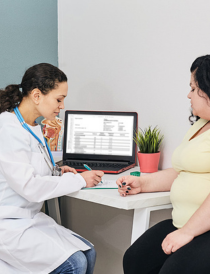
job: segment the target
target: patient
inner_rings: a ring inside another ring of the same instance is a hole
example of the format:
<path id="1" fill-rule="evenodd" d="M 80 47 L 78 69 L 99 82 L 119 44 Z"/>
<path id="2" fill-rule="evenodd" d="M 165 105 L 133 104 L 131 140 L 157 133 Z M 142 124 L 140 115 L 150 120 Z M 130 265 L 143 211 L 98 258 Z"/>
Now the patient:
<path id="1" fill-rule="evenodd" d="M 210 251 L 210 162 L 210 66 L 210 55 L 198 57 L 191 66 L 191 76 L 190 85 L 191 89 L 188 95 L 191 105 L 193 115 L 196 121 L 186 134 L 181 144 L 175 150 L 172 157 L 172 168 L 141 177 L 126 176 L 116 180 L 119 187 L 119 193 L 123 196 L 131 195 L 143 192 L 171 191 L 170 197 L 173 206 L 172 219 L 166 220 L 159 223 L 149 229 L 126 251 L 123 261 L 124 274 L 153 274 L 157 273 L 162 274 L 196 274 L 200 273 L 205 274 L 210 274 L 210 261 L 209 257 Z"/>

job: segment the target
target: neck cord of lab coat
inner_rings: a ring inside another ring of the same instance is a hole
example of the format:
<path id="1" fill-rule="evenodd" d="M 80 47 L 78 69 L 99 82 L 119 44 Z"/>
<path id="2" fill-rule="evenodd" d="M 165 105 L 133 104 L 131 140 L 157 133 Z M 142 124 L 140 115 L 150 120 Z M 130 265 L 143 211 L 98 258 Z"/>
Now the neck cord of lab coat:
<path id="1" fill-rule="evenodd" d="M 42 142 L 39 138 L 39 137 L 34 134 L 34 133 L 29 127 L 24 120 L 17 106 L 16 108 L 15 106 L 14 111 L 18 119 L 23 127 L 24 128 L 34 136 L 40 144 L 44 147 L 43 143 Z M 59 174 L 60 170 L 55 164 L 52 154 L 45 138 L 44 137 L 45 144 L 47 148 L 49 154 L 53 167 L 53 173 L 56 173 L 52 175 L 56 175 L 60 176 L 61 174 L 58 175 L 56 172 L 56 170 L 57 170 Z"/>

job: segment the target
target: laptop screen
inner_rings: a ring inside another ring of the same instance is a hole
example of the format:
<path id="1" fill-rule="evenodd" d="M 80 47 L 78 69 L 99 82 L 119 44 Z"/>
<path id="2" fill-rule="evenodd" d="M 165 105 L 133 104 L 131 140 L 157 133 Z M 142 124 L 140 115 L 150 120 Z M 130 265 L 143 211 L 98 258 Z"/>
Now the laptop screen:
<path id="1" fill-rule="evenodd" d="M 83 158 L 91 159 L 96 159 L 100 160 L 107 159 L 120 160 L 124 159 L 127 161 L 135 156 L 135 144 L 133 140 L 137 122 L 137 114 L 132 112 L 109 112 L 75 111 L 66 111 L 65 118 L 64 154 L 66 158 L 85 159 Z"/>

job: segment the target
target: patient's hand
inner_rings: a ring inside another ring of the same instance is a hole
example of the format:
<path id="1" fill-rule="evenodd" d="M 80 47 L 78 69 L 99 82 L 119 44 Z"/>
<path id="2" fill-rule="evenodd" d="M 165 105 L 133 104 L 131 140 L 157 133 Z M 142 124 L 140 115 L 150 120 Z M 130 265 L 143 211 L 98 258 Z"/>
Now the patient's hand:
<path id="1" fill-rule="evenodd" d="M 141 177 L 134 176 L 130 176 L 124 176 L 118 179 L 116 182 L 118 186 L 118 190 L 121 196 L 132 195 L 132 194 L 136 194 L 141 192 Z"/>
<path id="2" fill-rule="evenodd" d="M 191 235 L 187 233 L 186 234 L 182 228 L 181 228 L 167 235 L 165 239 L 163 240 L 162 244 L 162 248 L 164 252 L 168 255 L 174 252 L 191 241 L 192 241 L 194 237 Z"/>

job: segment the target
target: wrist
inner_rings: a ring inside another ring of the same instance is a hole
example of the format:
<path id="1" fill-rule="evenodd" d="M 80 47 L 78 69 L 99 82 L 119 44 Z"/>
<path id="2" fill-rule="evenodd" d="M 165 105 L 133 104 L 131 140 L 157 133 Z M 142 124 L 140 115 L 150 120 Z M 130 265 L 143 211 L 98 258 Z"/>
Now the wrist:
<path id="1" fill-rule="evenodd" d="M 87 183 L 83 175 L 82 174 L 81 172 L 80 174 L 78 173 L 75 175 L 78 176 L 82 182 L 83 183 L 83 187 L 87 187 Z"/>
<path id="2" fill-rule="evenodd" d="M 192 237 L 193 239 L 196 235 L 195 234 L 195 231 L 190 227 L 186 224 L 181 228 L 180 229 L 183 233 Z"/>
<path id="3" fill-rule="evenodd" d="M 144 177 L 147 177 L 145 176 L 141 176 L 143 177 L 139 177 L 138 180 L 140 191 L 138 192 L 148 192 L 147 187 L 147 183 Z"/>

